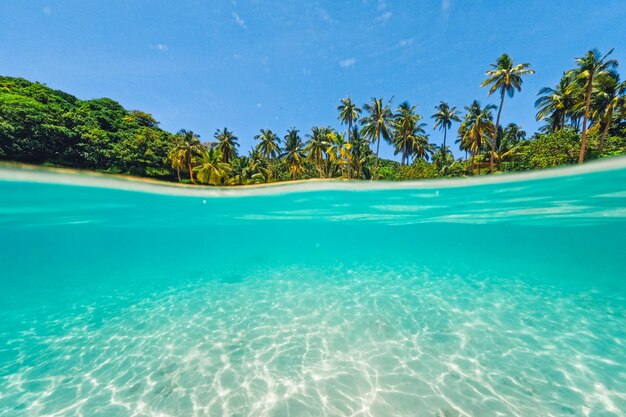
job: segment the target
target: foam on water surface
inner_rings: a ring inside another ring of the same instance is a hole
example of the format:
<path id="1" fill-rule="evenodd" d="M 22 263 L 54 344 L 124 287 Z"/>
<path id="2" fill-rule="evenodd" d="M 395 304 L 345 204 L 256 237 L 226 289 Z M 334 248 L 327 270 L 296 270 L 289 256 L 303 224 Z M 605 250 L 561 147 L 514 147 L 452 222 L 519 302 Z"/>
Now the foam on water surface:
<path id="1" fill-rule="evenodd" d="M 623 166 L 603 165 L 577 172 L 459 186 L 371 186 L 357 189 L 289 190 L 226 200 L 205 195 L 181 197 L 160 192 L 139 193 L 83 182 L 47 183 L 35 173 L 0 170 L 0 288 L 0 416 L 624 416 L 626 408 L 626 292 L 624 264 L 626 249 L 626 170 Z"/>

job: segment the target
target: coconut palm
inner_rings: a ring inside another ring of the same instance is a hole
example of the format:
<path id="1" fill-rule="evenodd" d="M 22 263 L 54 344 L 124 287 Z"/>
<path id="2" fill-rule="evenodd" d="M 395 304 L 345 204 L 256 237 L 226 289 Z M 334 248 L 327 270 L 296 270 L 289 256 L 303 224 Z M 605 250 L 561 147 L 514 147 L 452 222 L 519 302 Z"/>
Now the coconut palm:
<path id="1" fill-rule="evenodd" d="M 602 152 L 607 135 L 612 123 L 614 113 L 621 103 L 623 99 L 624 92 L 626 89 L 626 82 L 620 82 L 618 73 L 611 73 L 605 76 L 597 78 L 597 80 L 592 100 L 592 105 L 596 118 L 603 127 L 600 138 L 599 149 Z"/>
<path id="2" fill-rule="evenodd" d="M 261 129 L 259 134 L 257 134 L 254 138 L 260 141 L 257 145 L 255 149 L 257 151 L 268 161 L 267 166 L 268 170 L 267 175 L 267 182 L 271 179 L 272 174 L 271 169 L 271 161 L 275 159 L 280 153 L 280 145 L 281 139 L 270 129 Z"/>
<path id="3" fill-rule="evenodd" d="M 368 161 L 371 161 L 372 153 L 367 139 L 362 136 L 357 126 L 355 126 L 352 131 L 350 143 L 351 147 L 350 151 L 351 153 L 351 167 L 352 177 L 359 179 L 365 179 L 369 174 L 368 169 Z"/>
<path id="4" fill-rule="evenodd" d="M 467 112 L 459 128 L 459 134 L 462 146 L 470 151 L 471 155 L 470 172 L 474 174 L 474 164 L 476 155 L 495 134 L 495 127 L 493 123 L 493 118 L 492 111 L 497 107 L 493 105 L 488 105 L 482 108 L 479 102 L 475 100 L 471 106 L 465 106 Z"/>
<path id="5" fill-rule="evenodd" d="M 338 112 L 339 110 L 338 120 L 340 120 L 342 124 L 347 124 L 348 128 L 348 136 L 347 141 L 350 142 L 350 135 L 352 131 L 352 126 L 358 119 L 361 109 L 355 105 L 349 97 L 342 99 L 340 104 L 337 108 Z"/>
<path id="6" fill-rule="evenodd" d="M 573 78 L 567 74 L 564 74 L 556 88 L 545 87 L 540 90 L 538 94 L 539 98 L 534 102 L 537 109 L 536 119 L 545 121 L 544 131 L 554 132 L 565 128 L 567 119 L 570 119 L 574 127 L 577 125 L 576 120 L 580 113 L 576 109 L 576 105 L 579 101 L 580 89 L 577 90 L 572 88 Z"/>
<path id="7" fill-rule="evenodd" d="M 590 116 L 591 106 L 591 100 L 595 81 L 609 75 L 614 73 L 618 65 L 616 60 L 607 58 L 613 53 L 613 48 L 604 56 L 596 49 L 588 51 L 583 57 L 575 59 L 578 67 L 568 73 L 575 79 L 575 82 L 585 89 L 584 97 L 585 99 L 582 131 L 581 138 L 581 145 L 578 162 L 583 164 L 586 148 L 588 121 Z"/>
<path id="8" fill-rule="evenodd" d="M 404 165 L 408 164 L 413 149 L 414 133 L 417 129 L 417 123 L 422 117 L 415 112 L 416 106 L 412 106 L 406 101 L 399 105 L 394 116 L 393 125 L 393 144 L 395 148 L 394 155 L 402 153 L 401 164 Z M 423 124 L 419 126 L 422 131 L 418 133 L 423 133 Z"/>
<path id="9" fill-rule="evenodd" d="M 432 160 L 440 174 L 445 175 L 450 174 L 450 169 L 452 165 L 455 161 L 448 147 L 443 145 L 436 148 L 432 155 Z"/>
<path id="10" fill-rule="evenodd" d="M 218 129 L 214 135 L 214 138 L 218 141 L 211 145 L 219 150 L 222 156 L 222 162 L 229 163 L 238 156 L 237 148 L 239 148 L 238 139 L 231 130 L 230 132 L 226 127 L 222 130 Z"/>
<path id="11" fill-rule="evenodd" d="M 304 149 L 307 154 L 307 158 L 314 163 L 318 171 L 320 178 L 324 178 L 325 176 L 324 170 L 325 152 L 328 146 L 327 134 L 330 132 L 330 128 L 314 126 L 311 130 L 311 134 L 307 135 L 309 139 Z"/>
<path id="12" fill-rule="evenodd" d="M 279 157 L 284 159 L 288 167 L 292 180 L 296 179 L 298 175 L 304 172 L 303 162 L 305 157 L 302 140 L 299 135 L 299 131 L 292 127 L 287 133 L 285 137 L 285 146 L 284 151 Z"/>
<path id="13" fill-rule="evenodd" d="M 490 86 L 489 95 L 497 91 L 500 93 L 500 103 L 498 110 L 494 132 L 491 142 L 490 172 L 493 173 L 494 169 L 494 159 L 497 130 L 499 124 L 505 96 L 513 97 L 516 90 L 520 92 L 523 80 L 522 76 L 536 73 L 530 68 L 530 64 L 524 63 L 515 65 L 511 57 L 507 54 L 503 54 L 497 59 L 496 63 L 490 66 L 494 69 L 486 71 L 487 79 L 482 82 L 481 86 L 484 87 Z"/>
<path id="14" fill-rule="evenodd" d="M 350 178 L 350 166 L 352 158 L 351 150 L 352 146 L 349 141 L 348 143 L 343 136 L 335 132 L 331 132 L 330 138 L 328 141 L 328 145 L 325 151 L 329 158 L 330 163 L 334 163 L 338 165 L 341 172 L 341 176 Z"/>
<path id="15" fill-rule="evenodd" d="M 238 158 L 239 165 L 237 169 L 233 169 L 236 179 L 236 183 L 247 184 L 256 184 L 266 182 L 268 177 L 268 169 L 269 161 L 263 156 L 259 150 L 252 148 L 250 151 L 248 156 Z"/>
<path id="16" fill-rule="evenodd" d="M 198 159 L 198 165 L 193 169 L 196 171 L 198 179 L 202 182 L 211 185 L 219 185 L 224 183 L 227 179 L 231 167 L 230 164 L 223 162 L 223 156 L 220 149 L 214 146 L 209 146 L 208 148 L 204 148 L 197 159 Z"/>
<path id="17" fill-rule="evenodd" d="M 199 140 L 199 136 L 193 132 L 182 129 L 178 132 L 175 138 L 175 144 L 169 153 L 168 158 L 171 162 L 173 168 L 176 168 L 179 181 L 181 180 L 180 175 L 180 169 L 188 169 L 190 180 L 194 185 L 196 183 L 193 174 L 193 167 L 195 158 L 202 153 L 203 147 Z"/>
<path id="18" fill-rule="evenodd" d="M 391 99 L 384 106 L 382 98 L 372 98 L 372 102 L 363 106 L 368 115 L 362 118 L 361 122 L 363 126 L 363 133 L 365 137 L 369 138 L 372 144 L 376 143 L 376 156 L 374 168 L 374 180 L 377 176 L 379 160 L 379 150 L 381 137 L 390 142 L 392 138 L 392 129 L 393 115 L 390 107 Z"/>
<path id="19" fill-rule="evenodd" d="M 447 130 L 452 127 L 452 122 L 460 122 L 461 120 L 459 116 L 460 112 L 457 111 L 455 106 L 451 108 L 447 102 L 442 101 L 435 108 L 437 112 L 430 117 L 436 120 L 433 129 L 443 129 L 444 133 L 443 148 L 447 148 L 446 145 Z"/>

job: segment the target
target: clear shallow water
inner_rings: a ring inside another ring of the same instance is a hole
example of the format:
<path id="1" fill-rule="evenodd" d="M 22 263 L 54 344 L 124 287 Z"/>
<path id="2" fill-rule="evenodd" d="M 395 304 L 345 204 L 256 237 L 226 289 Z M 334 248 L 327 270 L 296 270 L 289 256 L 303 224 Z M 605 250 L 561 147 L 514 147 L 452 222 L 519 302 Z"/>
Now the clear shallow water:
<path id="1" fill-rule="evenodd" d="M 136 192 L 83 185 L 111 186 L 91 179 L 69 176 L 83 187 L 40 182 L 60 177 L 0 169 L 0 351 L 0 416 L 625 416 L 626 405 L 626 162 L 599 166 L 579 175 L 525 179 L 469 186 L 444 183 L 388 189 L 347 190 L 344 184 L 316 191 L 266 189 L 241 198 L 166 195 L 161 188 Z"/>

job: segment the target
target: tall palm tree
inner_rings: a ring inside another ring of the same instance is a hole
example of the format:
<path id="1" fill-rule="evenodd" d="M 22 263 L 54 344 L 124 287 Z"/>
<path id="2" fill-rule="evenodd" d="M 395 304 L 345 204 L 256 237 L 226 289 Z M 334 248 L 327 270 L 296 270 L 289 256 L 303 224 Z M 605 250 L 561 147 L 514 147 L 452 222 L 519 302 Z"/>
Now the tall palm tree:
<path id="1" fill-rule="evenodd" d="M 286 162 L 293 181 L 296 179 L 298 174 L 304 173 L 303 161 L 305 157 L 302 140 L 299 135 L 299 131 L 292 127 L 287 133 L 285 137 L 285 145 L 284 152 L 280 155 Z"/>
<path id="2" fill-rule="evenodd" d="M 348 128 L 348 136 L 347 141 L 350 141 L 350 136 L 352 132 L 352 126 L 358 119 L 361 109 L 352 102 L 351 98 L 347 97 L 347 98 L 342 99 L 340 104 L 337 108 L 338 112 L 339 110 L 338 120 L 340 120 L 342 124 L 347 124 Z"/>
<path id="3" fill-rule="evenodd" d="M 465 106 L 467 112 L 459 128 L 459 134 L 461 141 L 461 145 L 471 152 L 471 163 L 470 172 L 474 174 L 474 165 L 476 154 L 481 151 L 485 143 L 489 143 L 489 138 L 493 138 L 496 133 L 493 132 L 497 129 L 494 128 L 492 111 L 497 107 L 493 105 L 488 105 L 482 108 L 479 102 L 475 100 L 471 106 Z"/>
<path id="4" fill-rule="evenodd" d="M 222 130 L 218 129 L 214 135 L 214 138 L 218 141 L 214 145 L 220 152 L 222 156 L 222 162 L 229 163 L 238 156 L 237 148 L 239 147 L 238 139 L 231 130 L 230 132 L 226 127 Z"/>
<path id="5" fill-rule="evenodd" d="M 384 106 L 382 98 L 372 98 L 371 103 L 363 105 L 363 109 L 369 114 L 361 119 L 364 135 L 369 138 L 372 144 L 376 142 L 376 156 L 373 175 L 376 180 L 377 175 L 379 160 L 379 150 L 381 137 L 390 142 L 392 138 L 392 125 L 393 115 L 390 107 L 391 99 Z"/>
<path id="6" fill-rule="evenodd" d="M 394 130 L 394 137 L 393 142 L 395 147 L 394 156 L 401 152 L 402 156 L 401 163 L 404 165 L 409 163 L 412 157 L 418 157 L 427 160 L 433 149 L 424 131 L 425 123 L 418 123 L 423 117 L 415 112 L 415 106 L 411 106 L 408 102 L 403 102 L 396 111 L 393 124 Z"/>
<path id="7" fill-rule="evenodd" d="M 447 148 L 446 145 L 447 130 L 452 127 L 452 122 L 460 122 L 461 120 L 459 116 L 460 112 L 456 110 L 456 106 L 450 107 L 447 102 L 441 101 L 435 108 L 437 112 L 430 117 L 436 120 L 433 129 L 443 129 L 444 133 L 443 148 Z"/>
<path id="8" fill-rule="evenodd" d="M 183 167 L 188 170 L 191 182 L 195 184 L 193 173 L 193 167 L 195 158 L 202 153 L 203 147 L 199 140 L 199 136 L 193 132 L 182 129 L 178 132 L 175 138 L 175 144 L 168 156 L 171 162 L 173 167 L 177 169 L 178 177 L 180 182 L 180 169 Z"/>
<path id="9" fill-rule="evenodd" d="M 231 167 L 230 164 L 223 162 L 223 156 L 220 149 L 211 145 L 210 147 L 203 149 L 198 158 L 198 165 L 194 169 L 197 173 L 198 179 L 202 182 L 211 185 L 221 185 L 227 177 Z"/>
<path id="10" fill-rule="evenodd" d="M 505 96 L 513 97 L 514 93 L 521 90 L 522 82 L 522 76 L 536 73 L 530 68 L 530 64 L 526 63 L 515 65 L 511 57 L 507 54 L 503 54 L 497 59 L 496 64 L 490 65 L 493 69 L 486 71 L 487 79 L 482 82 L 481 86 L 484 87 L 490 86 L 489 95 L 499 90 L 500 95 L 500 103 L 495 124 L 496 128 L 492 138 L 491 145 L 490 172 L 493 173 L 494 169 L 494 159 L 497 130 L 499 124 Z"/>
<path id="11" fill-rule="evenodd" d="M 597 78 L 596 86 L 593 94 L 592 103 L 596 117 L 600 122 L 603 127 L 602 132 L 600 137 L 599 150 L 603 150 L 606 137 L 613 120 L 613 115 L 615 111 L 619 106 L 623 100 L 624 91 L 626 90 L 626 82 L 620 82 L 618 73 L 610 73 L 612 74 Z"/>
<path id="12" fill-rule="evenodd" d="M 576 110 L 576 105 L 579 100 L 579 96 L 580 90 L 571 89 L 573 80 L 571 76 L 564 74 L 556 88 L 545 87 L 540 90 L 538 94 L 539 98 L 535 102 L 535 107 L 537 108 L 536 121 L 543 120 L 546 122 L 545 130 L 552 132 L 564 129 L 568 118 L 574 119 L 580 114 Z M 577 125 L 572 119 L 572 125 Z"/>
<path id="13" fill-rule="evenodd" d="M 320 178 L 325 178 L 324 169 L 324 159 L 326 150 L 328 146 L 327 133 L 329 133 L 330 129 L 326 127 L 322 127 L 314 126 L 311 130 L 311 134 L 307 135 L 309 139 L 304 149 L 307 154 L 307 158 L 316 165 Z"/>
<path id="14" fill-rule="evenodd" d="M 586 148 L 588 122 L 590 114 L 592 93 L 593 93 L 594 82 L 598 79 L 607 76 L 615 71 L 618 65 L 616 60 L 607 58 L 613 53 L 613 48 L 604 56 L 596 49 L 589 51 L 582 57 L 576 59 L 578 68 L 571 70 L 569 74 L 573 76 L 578 84 L 584 88 L 585 92 L 585 100 L 582 131 L 581 138 L 581 145 L 578 163 L 583 164 Z"/>
<path id="15" fill-rule="evenodd" d="M 280 153 L 280 144 L 281 140 L 272 130 L 268 129 L 261 129 L 259 134 L 255 135 L 255 139 L 260 141 L 257 145 L 255 149 L 257 151 L 268 161 L 267 167 L 268 167 L 267 177 L 268 183 L 271 178 L 272 174 L 271 169 L 271 161 L 275 159 Z"/>

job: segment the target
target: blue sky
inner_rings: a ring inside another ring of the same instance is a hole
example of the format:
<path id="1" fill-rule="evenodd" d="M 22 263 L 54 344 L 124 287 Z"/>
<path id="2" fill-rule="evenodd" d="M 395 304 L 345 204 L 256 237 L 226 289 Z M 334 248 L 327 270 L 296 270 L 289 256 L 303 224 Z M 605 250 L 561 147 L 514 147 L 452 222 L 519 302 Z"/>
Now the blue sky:
<path id="1" fill-rule="evenodd" d="M 405 100 L 417 105 L 429 125 L 432 142 L 441 143 L 441 133 L 432 130 L 431 113 L 440 99 L 462 108 L 474 99 L 495 103 L 479 86 L 489 65 L 504 51 L 518 62 L 530 62 L 538 74 L 526 78 L 523 91 L 505 104 L 502 123 L 519 122 L 529 133 L 536 130 L 533 104 L 540 87 L 556 85 L 563 71 L 575 65 L 573 59 L 594 46 L 603 51 L 616 47 L 615 57 L 626 64 L 626 0 L 590 0 L 434 0 L 410 1 L 348 0 L 344 1 L 180 0 L 175 2 L 162 0 L 9 0 L 0 2 L 0 73 L 39 81 L 83 98 L 111 97 L 130 109 L 139 109 L 152 113 L 166 130 L 192 129 L 207 142 L 218 128 L 228 127 L 240 137 L 241 151 L 248 151 L 259 128 L 271 128 L 282 136 L 291 125 L 306 133 L 313 125 L 338 126 L 336 107 L 341 97 L 350 96 L 359 104 L 373 96 L 394 97 L 394 106 Z M 391 157 L 392 151 L 386 146 L 380 153 Z"/>

